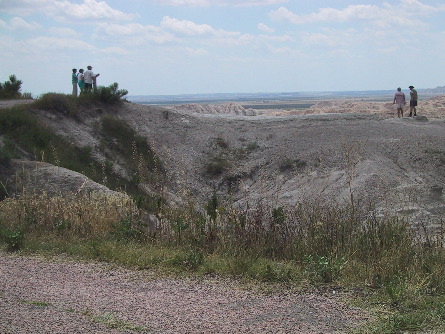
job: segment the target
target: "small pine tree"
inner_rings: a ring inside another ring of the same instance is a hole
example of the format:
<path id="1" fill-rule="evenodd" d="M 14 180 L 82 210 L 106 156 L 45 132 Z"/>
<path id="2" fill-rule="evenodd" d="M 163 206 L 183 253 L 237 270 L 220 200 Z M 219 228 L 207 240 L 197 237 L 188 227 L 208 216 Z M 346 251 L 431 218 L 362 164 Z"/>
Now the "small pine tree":
<path id="1" fill-rule="evenodd" d="M 5 81 L 2 85 L 0 82 L 0 99 L 7 99 L 20 98 L 21 96 L 20 90 L 21 90 L 22 81 L 17 79 L 15 75 L 10 75 L 9 77 L 9 81 Z"/>

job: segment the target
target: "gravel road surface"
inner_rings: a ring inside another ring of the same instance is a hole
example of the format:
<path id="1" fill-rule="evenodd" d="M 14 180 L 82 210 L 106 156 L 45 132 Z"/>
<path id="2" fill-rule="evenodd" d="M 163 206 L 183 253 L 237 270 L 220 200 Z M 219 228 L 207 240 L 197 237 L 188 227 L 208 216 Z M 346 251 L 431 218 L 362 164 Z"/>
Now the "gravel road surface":
<path id="1" fill-rule="evenodd" d="M 0 252 L 0 333 L 62 333 L 250 333 L 299 333 L 303 334 L 344 333 L 366 319 L 364 312 L 343 305 L 336 295 L 330 296 L 305 293 L 276 293 L 267 295 L 245 289 L 232 280 L 217 278 L 192 279 L 174 278 L 160 278 L 149 271 L 131 271 L 101 263 L 86 263 L 60 257 L 48 259 L 35 256 L 21 256 Z"/>

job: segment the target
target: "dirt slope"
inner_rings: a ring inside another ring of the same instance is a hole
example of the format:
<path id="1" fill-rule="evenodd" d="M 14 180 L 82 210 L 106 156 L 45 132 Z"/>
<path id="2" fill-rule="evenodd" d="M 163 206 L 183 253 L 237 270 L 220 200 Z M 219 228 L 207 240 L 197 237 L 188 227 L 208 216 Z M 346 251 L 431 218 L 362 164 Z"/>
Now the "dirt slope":
<path id="1" fill-rule="evenodd" d="M 388 113 L 385 103 L 380 103 L 381 112 L 360 112 L 367 104 L 351 107 L 347 113 L 320 113 L 309 115 L 272 116 L 267 114 L 256 116 L 245 116 L 230 114 L 204 114 L 178 110 L 167 113 L 164 109 L 132 104 L 125 106 L 125 110 L 117 115 L 126 120 L 140 133 L 150 138 L 155 148 L 167 165 L 173 181 L 169 189 L 179 199 L 180 194 L 187 192 L 205 202 L 215 189 L 221 196 L 228 196 L 237 205 L 264 200 L 273 205 L 294 204 L 309 197 L 325 200 L 350 201 L 351 190 L 356 199 L 369 200 L 395 209 L 402 213 L 408 212 L 418 220 L 428 216 L 440 217 L 444 211 L 444 201 L 441 191 L 445 181 L 445 121 L 442 117 L 445 109 L 445 97 L 424 102 L 419 117 L 399 119 Z M 215 162 L 223 167 L 222 174 L 208 173 L 208 165 Z"/>

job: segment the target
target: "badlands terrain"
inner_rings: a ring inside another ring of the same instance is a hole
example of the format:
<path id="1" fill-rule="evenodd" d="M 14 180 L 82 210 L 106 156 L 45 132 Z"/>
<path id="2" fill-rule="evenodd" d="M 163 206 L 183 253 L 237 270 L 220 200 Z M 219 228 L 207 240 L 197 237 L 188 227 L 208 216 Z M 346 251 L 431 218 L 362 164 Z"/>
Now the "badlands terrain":
<path id="1" fill-rule="evenodd" d="M 254 203 L 266 203 L 271 206 L 293 205 L 306 199 L 350 203 L 351 197 L 364 205 L 372 204 L 379 208 L 407 216 L 415 222 L 438 226 L 445 209 L 442 193 L 445 177 L 445 96 L 435 96 L 419 102 L 418 117 L 410 117 L 398 118 L 392 101 L 369 101 L 349 99 L 338 99 L 319 101 L 308 109 L 247 109 L 236 103 L 213 105 L 189 104 L 169 107 L 168 118 L 165 110 L 142 105 L 128 105 L 128 113 L 120 114 L 140 132 L 152 139 L 159 152 L 175 174 L 171 179 L 176 180 L 175 194 L 180 193 L 179 189 L 189 190 L 195 197 L 205 201 L 214 190 L 223 198 L 228 198 L 236 205 L 241 206 Z M 223 165 L 221 174 L 209 173 L 208 168 L 213 163 Z"/>
<path id="2" fill-rule="evenodd" d="M 127 122 L 141 135 L 146 137 L 164 165 L 167 176 L 164 181 L 164 195 L 172 204 L 179 205 L 191 199 L 205 205 L 213 193 L 217 193 L 220 203 L 226 201 L 235 206 L 242 207 L 263 204 L 273 207 L 293 205 L 305 200 L 347 203 L 353 201 L 409 217 L 414 222 L 439 227 L 445 208 L 442 188 L 445 182 L 445 95 L 423 99 L 419 102 L 418 117 L 397 118 L 392 101 L 371 101 L 360 99 L 342 99 L 320 100 L 307 109 L 251 109 L 236 103 L 206 104 L 189 104 L 164 107 L 125 102 L 120 106 L 92 108 L 83 112 L 75 119 L 55 110 L 32 110 L 46 123 L 78 146 L 92 148 L 93 156 L 99 160 L 109 159 L 99 147 L 102 139 L 97 130 L 97 122 L 107 113 Z M 103 187 L 85 179 L 82 175 L 46 164 L 33 162 L 19 163 L 15 165 L 22 170 L 27 166 L 34 187 L 56 187 L 55 191 L 76 191 L 81 187 L 91 187 L 103 191 Z M 113 171 L 130 178 L 125 167 L 118 155 L 113 155 Z M 154 191 L 153 184 L 140 185 L 149 193 Z"/>

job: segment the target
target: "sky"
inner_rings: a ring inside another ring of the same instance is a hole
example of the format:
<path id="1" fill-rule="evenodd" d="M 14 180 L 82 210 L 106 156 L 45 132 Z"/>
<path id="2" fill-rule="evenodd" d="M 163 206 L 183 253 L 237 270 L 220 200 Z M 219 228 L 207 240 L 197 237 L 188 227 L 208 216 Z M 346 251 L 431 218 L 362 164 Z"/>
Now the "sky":
<path id="1" fill-rule="evenodd" d="M 0 82 L 8 81 L 11 74 L 23 81 L 22 92 L 30 93 L 35 97 L 47 92 L 70 93 L 72 68 L 84 69 L 91 64 L 95 73 L 99 73 L 98 85 L 108 86 L 116 82 L 131 95 L 154 95 L 228 93 L 394 90 L 398 87 L 434 88 L 445 84 L 445 2 L 441 0 L 389 0 L 385 1 L 345 0 L 245 0 L 0 0 Z"/>

